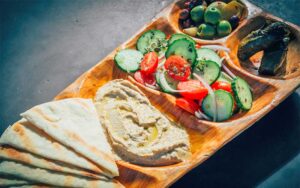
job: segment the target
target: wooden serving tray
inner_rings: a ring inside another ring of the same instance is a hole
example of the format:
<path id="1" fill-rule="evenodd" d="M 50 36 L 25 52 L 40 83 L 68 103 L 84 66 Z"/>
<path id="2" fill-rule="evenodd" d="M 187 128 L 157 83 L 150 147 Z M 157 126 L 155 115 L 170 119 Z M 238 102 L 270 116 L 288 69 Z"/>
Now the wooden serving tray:
<path id="1" fill-rule="evenodd" d="M 135 48 L 136 41 L 141 34 L 150 29 L 159 29 L 169 35 L 177 32 L 181 33 L 178 23 L 179 12 L 183 4 L 183 0 L 175 2 L 167 7 L 150 22 L 126 42 L 116 49 L 105 58 L 77 79 L 77 80 L 56 96 L 55 100 L 72 97 L 93 98 L 98 88 L 111 80 L 119 78 L 128 79 L 138 86 L 147 96 L 152 104 L 171 119 L 186 127 L 190 138 L 192 157 L 186 161 L 174 165 L 159 167 L 146 167 L 132 164 L 122 161 L 117 161 L 120 171 L 120 175 L 117 179 L 127 187 L 164 187 L 169 186 L 193 168 L 200 164 L 212 155 L 224 145 L 253 124 L 274 108 L 295 90 L 300 84 L 300 27 L 287 22 L 295 37 L 289 45 L 286 66 L 286 70 L 273 77 L 259 76 L 257 71 L 253 66 L 249 66 L 249 62 L 240 62 L 236 56 L 237 48 L 239 41 L 251 31 L 258 28 L 268 19 L 282 21 L 281 19 L 264 12 L 259 8 L 247 1 L 241 1 L 246 5 L 247 9 L 243 19 L 238 28 L 231 33 L 228 37 L 216 40 L 202 40 L 194 38 L 197 43 L 202 44 L 221 44 L 225 45 L 231 49 L 230 57 L 233 60 L 226 63 L 230 70 L 247 81 L 253 90 L 254 99 L 253 106 L 248 112 L 238 113 L 225 122 L 211 122 L 203 120 L 199 120 L 195 117 L 175 106 L 175 97 L 143 86 L 134 81 L 128 74 L 121 71 L 116 67 L 113 58 L 117 51 L 124 48 Z"/>

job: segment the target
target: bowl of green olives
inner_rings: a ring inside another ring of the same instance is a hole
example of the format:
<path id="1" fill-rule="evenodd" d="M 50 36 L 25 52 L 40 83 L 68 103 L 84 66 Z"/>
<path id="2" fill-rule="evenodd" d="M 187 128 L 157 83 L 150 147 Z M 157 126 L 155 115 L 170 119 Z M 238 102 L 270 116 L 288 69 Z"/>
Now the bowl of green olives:
<path id="1" fill-rule="evenodd" d="M 247 16 L 247 8 L 245 4 L 239 0 L 217 0 L 219 1 L 211 0 L 187 0 L 183 1 L 179 11 L 178 20 L 178 25 L 180 30 L 184 33 L 193 37 L 204 40 L 217 40 L 229 36 L 239 25 Z"/>

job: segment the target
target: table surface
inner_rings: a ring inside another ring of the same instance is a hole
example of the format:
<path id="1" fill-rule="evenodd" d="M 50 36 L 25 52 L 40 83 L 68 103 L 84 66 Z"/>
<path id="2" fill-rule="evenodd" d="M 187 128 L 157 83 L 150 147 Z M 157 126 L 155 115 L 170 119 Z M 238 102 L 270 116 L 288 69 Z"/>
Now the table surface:
<path id="1" fill-rule="evenodd" d="M 32 106 L 51 100 L 55 95 L 119 45 L 130 37 L 164 7 L 168 5 L 173 0 L 123 0 L 97 1 L 41 0 L 0 0 L 0 86 L 1 90 L 0 105 L 0 135 L 7 126 L 20 118 L 19 114 Z M 216 154 L 175 183 L 172 187 L 257 187 L 300 187 L 300 89 L 298 89 L 281 104 L 250 128 L 220 150 Z M 300 0 L 279 0 L 275 1 L 261 0 L 252 0 L 255 4 L 279 17 L 300 25 Z"/>

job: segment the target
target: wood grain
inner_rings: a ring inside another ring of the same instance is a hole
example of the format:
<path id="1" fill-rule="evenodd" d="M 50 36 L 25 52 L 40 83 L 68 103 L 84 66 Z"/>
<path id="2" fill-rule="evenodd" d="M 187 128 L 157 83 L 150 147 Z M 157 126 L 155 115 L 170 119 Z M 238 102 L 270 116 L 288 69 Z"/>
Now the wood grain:
<path id="1" fill-rule="evenodd" d="M 240 113 L 235 115 L 227 121 L 217 123 L 198 119 L 175 106 L 175 97 L 143 86 L 134 81 L 130 75 L 119 70 L 114 63 L 113 58 L 117 51 L 124 48 L 135 48 L 135 44 L 138 37 L 145 31 L 153 28 L 162 30 L 168 35 L 181 31 L 178 24 L 178 17 L 183 1 L 176 1 L 161 12 L 148 24 L 139 31 L 130 39 L 112 52 L 105 58 L 81 76 L 73 83 L 60 93 L 54 100 L 72 97 L 94 98 L 96 90 L 107 82 L 114 79 L 121 78 L 128 79 L 141 88 L 141 89 L 148 97 L 152 104 L 171 119 L 186 127 L 189 135 L 192 149 L 192 157 L 187 161 L 173 165 L 160 167 L 145 167 L 132 164 L 122 161 L 118 161 L 120 172 L 119 181 L 127 187 L 165 187 L 169 186 L 190 170 L 203 162 L 220 148 L 242 132 L 248 128 L 274 108 L 295 90 L 300 84 L 300 27 L 287 22 L 295 37 L 289 46 L 285 71 L 273 77 L 259 76 L 254 68 L 245 66 L 245 62 L 240 62 L 236 55 L 238 43 L 243 37 L 256 28 L 257 28 L 267 19 L 283 21 L 281 19 L 263 12 L 263 11 L 247 1 L 241 1 L 247 6 L 247 10 L 244 19 L 237 29 L 227 37 L 212 41 L 196 39 L 197 43 L 204 44 L 222 44 L 228 46 L 231 50 L 230 56 L 233 61 L 226 63 L 230 70 L 247 81 L 250 85 L 253 91 L 254 98 L 253 107 L 247 112 Z M 220 53 L 223 57 L 226 54 Z"/>

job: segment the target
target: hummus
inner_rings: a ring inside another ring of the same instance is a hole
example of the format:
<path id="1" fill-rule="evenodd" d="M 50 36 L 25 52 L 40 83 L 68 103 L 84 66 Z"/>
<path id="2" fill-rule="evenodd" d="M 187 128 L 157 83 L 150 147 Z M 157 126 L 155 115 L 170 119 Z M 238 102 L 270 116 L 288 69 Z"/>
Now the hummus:
<path id="1" fill-rule="evenodd" d="M 167 165 L 180 162 L 190 156 L 190 149 L 189 138 L 184 128 L 181 127 L 172 122 L 163 115 L 155 108 L 151 104 L 145 95 L 135 86 L 128 81 L 124 80 L 114 80 L 101 87 L 97 92 L 95 99 L 96 106 L 102 125 L 106 128 L 108 138 L 116 154 L 122 159 L 133 163 L 150 166 Z"/>

